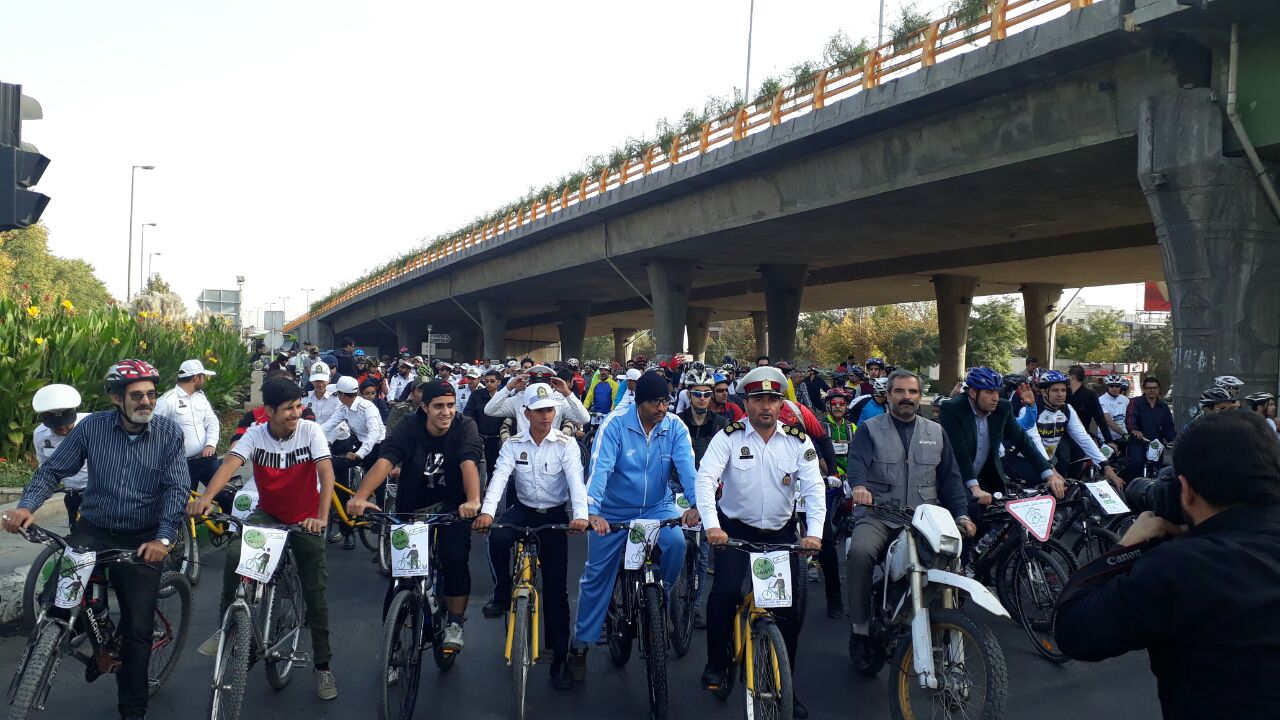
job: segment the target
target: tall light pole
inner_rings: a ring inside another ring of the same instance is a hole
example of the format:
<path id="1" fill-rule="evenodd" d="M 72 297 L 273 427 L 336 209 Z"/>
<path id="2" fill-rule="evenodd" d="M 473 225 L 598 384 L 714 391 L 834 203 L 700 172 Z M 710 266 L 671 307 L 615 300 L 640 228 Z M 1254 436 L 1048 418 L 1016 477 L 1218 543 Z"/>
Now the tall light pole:
<path id="1" fill-rule="evenodd" d="M 304 312 L 309 311 L 310 307 L 309 293 L 315 289 L 313 288 L 302 288 L 305 294 L 306 301 L 306 306 Z"/>
<path id="2" fill-rule="evenodd" d="M 134 192 L 136 173 L 136 169 L 152 170 L 156 167 L 152 165 L 132 165 L 131 170 L 130 203 L 129 222 L 129 236 L 127 270 L 127 284 L 125 301 L 128 302 L 132 294 L 131 290 L 132 260 L 132 238 L 134 203 Z M 140 270 L 142 259 L 140 255 Z"/>
<path id="3" fill-rule="evenodd" d="M 286 307 L 287 303 L 287 297 L 281 297 L 282 313 L 284 313 L 287 320 L 287 311 Z"/>
<path id="4" fill-rule="evenodd" d="M 880 0 L 879 5 L 879 16 L 878 31 L 877 46 L 883 45 L 884 24 L 885 0 Z"/>
<path id="5" fill-rule="evenodd" d="M 743 97 L 743 102 L 747 102 L 750 97 L 749 91 L 750 87 L 750 70 L 753 28 L 754 8 L 754 0 L 750 0 L 748 41 L 746 64 L 746 77 L 744 82 Z"/>
<path id="6" fill-rule="evenodd" d="M 158 223 L 147 223 L 142 224 L 140 232 L 141 236 L 140 251 L 140 258 L 146 256 L 145 245 L 145 231 L 146 227 L 155 227 Z M 143 279 L 142 268 L 140 262 L 140 289 L 139 287 L 140 294 L 144 289 L 146 285 Z"/>
<path id="7" fill-rule="evenodd" d="M 159 252 L 153 252 L 148 255 L 147 270 L 147 274 L 148 278 L 152 277 L 151 271 L 151 267 L 152 257 L 163 254 Z"/>
<path id="8" fill-rule="evenodd" d="M 244 276 L 237 275 L 236 280 L 238 288 L 237 293 L 237 329 L 238 331 L 243 324 L 243 315 L 244 311 L 243 300 L 243 285 L 245 280 Z"/>

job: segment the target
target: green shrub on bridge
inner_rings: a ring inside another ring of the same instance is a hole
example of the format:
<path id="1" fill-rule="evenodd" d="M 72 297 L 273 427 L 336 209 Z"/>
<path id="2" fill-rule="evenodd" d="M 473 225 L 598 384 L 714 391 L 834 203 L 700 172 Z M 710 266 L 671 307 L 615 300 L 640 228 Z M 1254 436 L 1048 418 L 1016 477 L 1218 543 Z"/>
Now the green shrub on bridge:
<path id="1" fill-rule="evenodd" d="M 102 380 L 111 364 L 122 358 L 139 358 L 151 363 L 161 372 L 160 392 L 174 385 L 180 362 L 199 357 L 207 368 L 216 371 L 204 390 L 218 410 L 232 406 L 248 383 L 249 369 L 238 334 L 229 324 L 218 318 L 196 321 L 161 320 L 144 312 L 134 316 L 115 306 L 85 311 L 77 310 L 70 301 L 46 297 L 43 302 L 0 298 L 0 458 L 18 460 L 30 449 L 31 434 L 39 423 L 30 405 L 35 392 L 44 385 L 57 382 L 74 386 L 83 397 L 81 411 L 90 412 L 110 408 Z"/>

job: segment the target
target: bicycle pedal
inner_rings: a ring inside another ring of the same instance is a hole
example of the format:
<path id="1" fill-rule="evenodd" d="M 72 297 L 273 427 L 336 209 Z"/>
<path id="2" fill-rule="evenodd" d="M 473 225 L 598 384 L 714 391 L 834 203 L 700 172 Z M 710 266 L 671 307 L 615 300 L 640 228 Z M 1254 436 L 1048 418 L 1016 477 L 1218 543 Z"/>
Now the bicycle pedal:
<path id="1" fill-rule="evenodd" d="M 295 667 L 306 667 L 309 663 L 310 658 L 308 653 L 301 651 L 295 651 L 290 657 L 291 664 Z"/>

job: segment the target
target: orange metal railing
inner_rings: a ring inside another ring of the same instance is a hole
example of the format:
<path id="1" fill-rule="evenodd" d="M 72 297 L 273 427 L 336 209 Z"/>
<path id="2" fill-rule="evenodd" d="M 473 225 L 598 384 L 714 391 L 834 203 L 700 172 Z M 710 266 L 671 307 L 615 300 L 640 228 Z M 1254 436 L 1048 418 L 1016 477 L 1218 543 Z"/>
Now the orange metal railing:
<path id="1" fill-rule="evenodd" d="M 643 177 L 744 138 L 760 130 L 838 100 L 965 51 L 966 47 L 1004 40 L 1014 27 L 1029 23 L 1055 11 L 1063 13 L 1091 5 L 1096 0 L 993 0 L 990 12 L 967 23 L 959 12 L 936 20 L 913 35 L 872 48 L 864 56 L 822 70 L 807 81 L 782 88 L 773 97 L 756 100 L 704 123 L 699 132 L 677 135 L 668 147 L 651 146 L 643 154 L 627 158 L 617 169 L 605 169 L 597 176 L 584 177 L 576 187 L 565 187 L 502 218 L 467 229 L 453 242 L 414 255 L 403 264 L 357 283 L 321 306 L 289 322 L 284 329 L 289 332 L 308 320 L 366 292 L 474 246 L 483 245 L 517 229 Z"/>

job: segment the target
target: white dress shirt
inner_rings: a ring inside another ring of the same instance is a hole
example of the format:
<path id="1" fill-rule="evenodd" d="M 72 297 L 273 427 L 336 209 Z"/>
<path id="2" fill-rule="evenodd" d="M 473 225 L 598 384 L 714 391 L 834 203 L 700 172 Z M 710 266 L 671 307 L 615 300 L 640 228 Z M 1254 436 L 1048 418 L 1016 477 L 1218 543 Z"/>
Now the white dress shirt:
<path id="1" fill-rule="evenodd" d="M 393 374 L 388 381 L 388 401 L 394 403 L 400 399 L 400 395 L 406 386 L 411 386 L 415 379 L 415 375 L 411 372 L 406 376 L 402 376 L 398 373 Z"/>
<path id="2" fill-rule="evenodd" d="M 519 434 L 527 434 L 529 424 L 524 412 L 523 391 L 514 392 L 503 386 L 493 396 L 485 406 L 484 411 L 488 416 L 515 418 Z M 561 396 L 562 400 L 556 411 L 556 418 L 553 422 L 553 428 L 559 428 L 565 420 L 571 421 L 581 426 L 588 424 L 592 418 L 581 401 L 571 393 L 567 397 Z"/>
<path id="3" fill-rule="evenodd" d="M 806 508 L 807 536 L 821 537 L 826 513 L 825 484 L 819 470 L 816 451 L 811 440 L 786 433 L 783 424 L 777 421 L 775 431 L 766 443 L 750 423 L 745 421 L 733 424 L 713 437 L 702 458 L 696 479 L 697 501 L 705 528 L 719 529 L 715 495 L 718 481 L 723 481 L 723 493 L 718 506 L 729 517 L 762 530 L 779 530 L 791 519 L 799 497 L 804 497 Z"/>
<path id="4" fill-rule="evenodd" d="M 311 408 L 315 417 L 315 422 L 322 425 L 328 421 L 341 403 L 335 390 L 331 386 L 326 389 L 326 394 L 321 398 L 317 398 L 314 390 L 306 394 L 303 399 L 303 406 Z"/>
<path id="5" fill-rule="evenodd" d="M 336 430 L 339 424 L 345 421 L 350 430 L 363 444 L 354 452 L 362 459 L 368 456 L 374 447 L 385 438 L 385 428 L 380 414 L 375 404 L 357 395 L 349 407 L 340 402 L 330 417 L 321 427 L 327 439 Z"/>
<path id="6" fill-rule="evenodd" d="M 184 438 L 184 451 L 187 458 L 199 457 L 206 446 L 217 448 L 220 431 L 219 420 L 202 390 L 189 395 L 181 386 L 175 386 L 159 398 L 156 403 L 154 414 L 173 420 L 182 430 Z"/>
<path id="7" fill-rule="evenodd" d="M 480 512 L 493 516 L 510 480 L 514 476 L 517 496 L 522 504 L 535 509 L 552 509 L 571 502 L 572 519 L 588 519 L 587 495 L 579 447 L 572 437 L 561 432 L 553 427 L 540 444 L 534 442 L 526 431 L 513 436 L 501 446 L 493 475 L 489 481 Z"/>
<path id="8" fill-rule="evenodd" d="M 51 429 L 42 423 L 36 429 L 33 434 L 33 442 L 38 465 L 43 465 L 52 455 L 65 438 L 65 436 L 59 436 Z M 75 474 L 62 480 L 62 485 L 70 490 L 82 491 L 86 488 L 88 481 L 88 463 L 85 463 Z M 90 415 L 89 413 L 77 413 L 76 424 Z"/>

